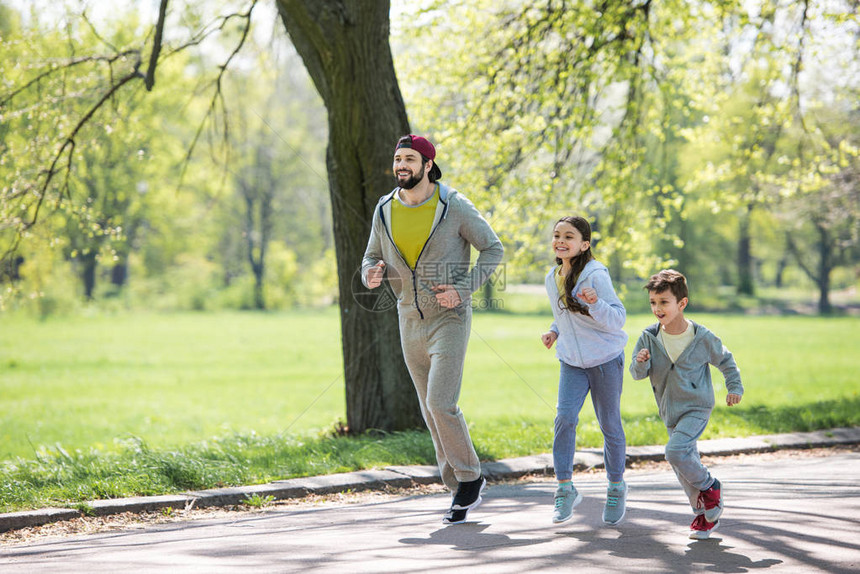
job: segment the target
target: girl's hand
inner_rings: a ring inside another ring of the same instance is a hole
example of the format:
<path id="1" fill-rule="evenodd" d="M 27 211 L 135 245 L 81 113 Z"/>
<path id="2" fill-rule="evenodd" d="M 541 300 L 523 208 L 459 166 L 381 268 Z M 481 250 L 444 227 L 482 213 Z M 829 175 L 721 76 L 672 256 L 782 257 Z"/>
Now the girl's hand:
<path id="1" fill-rule="evenodd" d="M 542 342 L 547 349 L 550 349 L 558 337 L 557 333 L 551 331 L 541 335 Z"/>
<path id="2" fill-rule="evenodd" d="M 590 304 L 597 303 L 598 299 L 597 293 L 595 289 L 590 287 L 584 287 L 577 296 L 577 297 L 585 301 L 586 303 Z"/>
<path id="3" fill-rule="evenodd" d="M 730 407 L 740 402 L 742 397 L 740 395 L 732 393 L 729 393 L 726 398 L 726 404 Z"/>
<path id="4" fill-rule="evenodd" d="M 648 349 L 644 348 L 639 351 L 635 358 L 637 362 L 645 362 L 649 360 L 650 358 L 650 353 Z"/>

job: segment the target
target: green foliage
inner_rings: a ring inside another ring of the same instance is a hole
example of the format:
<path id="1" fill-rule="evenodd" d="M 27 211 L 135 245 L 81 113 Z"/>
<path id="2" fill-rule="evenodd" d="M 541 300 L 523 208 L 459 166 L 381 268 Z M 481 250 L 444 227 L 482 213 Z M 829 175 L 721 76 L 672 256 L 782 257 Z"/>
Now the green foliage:
<path id="1" fill-rule="evenodd" d="M 274 496 L 268 495 L 264 497 L 256 493 L 253 494 L 246 497 L 242 502 L 242 504 L 253 507 L 260 508 L 267 506 L 275 500 Z"/>
<path id="2" fill-rule="evenodd" d="M 392 40 L 402 86 L 416 131 L 427 132 L 437 142 L 446 180 L 472 197 L 504 239 L 509 282 L 539 282 L 552 258 L 546 245 L 552 223 L 562 214 L 581 211 L 594 222 L 596 256 L 608 264 L 620 289 L 666 265 L 677 266 L 713 298 L 724 284 L 746 292 L 788 281 L 794 288 L 811 280 L 824 293 L 847 285 L 832 278 L 856 271 L 860 253 L 858 236 L 856 14 L 843 3 L 642 2 L 605 4 L 599 12 L 591 5 L 552 0 L 535 5 L 518 2 L 427 2 L 398 7 Z M 230 4 L 198 3 L 171 8 L 186 26 L 171 23 L 153 92 L 144 92 L 133 77 L 76 132 L 75 127 L 117 81 L 146 59 L 152 38 L 137 12 L 120 10 L 96 24 L 69 12 L 62 32 L 34 7 L 24 25 L 13 13 L 1 35 L 0 153 L 0 254 L 17 241 L 26 260 L 22 281 L 0 289 L 0 306 L 27 307 L 41 315 L 74 311 L 88 295 L 107 308 L 143 307 L 163 309 L 286 308 L 330 301 L 336 296 L 330 202 L 326 182 L 324 110 L 295 54 L 282 38 L 265 44 L 253 28 L 239 57 L 215 83 L 223 51 L 234 48 L 243 31 L 243 19 L 228 19 L 210 48 L 174 50 Z M 50 269 L 55 275 L 28 276 L 35 269 Z M 44 178 L 55 157 L 52 184 Z M 438 38 L 445 38 L 445 56 L 440 58 Z M 81 286 L 70 288 L 67 277 L 77 277 Z"/>
<path id="3" fill-rule="evenodd" d="M 760 262 L 787 267 L 785 235 L 801 229 L 804 240 L 820 250 L 815 227 L 827 227 L 832 250 L 840 251 L 830 264 L 856 269 L 856 204 L 856 145 L 844 128 L 857 132 L 856 13 L 842 3 L 641 2 L 603 4 L 599 13 L 592 5 L 550 1 L 538 5 L 513 2 L 430 2 L 421 16 L 426 25 L 417 30 L 408 24 L 415 14 L 404 10 L 402 28 L 408 32 L 395 40 L 404 92 L 418 127 L 437 140 L 443 165 L 451 164 L 454 183 L 475 198 L 504 238 L 512 281 L 537 282 L 548 259 L 545 245 L 551 223 L 566 212 L 582 212 L 596 224 L 596 256 L 609 264 L 616 281 L 647 276 L 666 264 L 679 267 L 697 284 L 712 290 L 729 283 L 752 295 Z M 789 197 L 805 198 L 806 210 L 789 221 L 784 217 Z M 793 264 L 812 271 L 816 257 L 806 253 Z M 445 37 L 445 58 L 437 52 L 439 37 Z M 433 76 L 410 73 L 416 69 L 434 69 Z"/>
<path id="4" fill-rule="evenodd" d="M 514 281 L 535 277 L 529 272 L 547 261 L 546 238 L 553 222 L 560 216 L 572 212 L 583 213 L 595 223 L 598 257 L 610 263 L 617 276 L 625 266 L 642 275 L 658 266 L 662 254 L 652 255 L 647 239 L 664 232 L 665 219 L 646 203 L 652 189 L 665 185 L 654 180 L 661 166 L 645 164 L 647 151 L 666 136 L 661 105 L 683 110 L 685 96 L 671 76 L 682 45 L 698 35 L 700 26 L 710 26 L 711 14 L 698 14 L 693 6 L 683 3 L 605 3 L 599 13 L 590 5 L 550 1 L 539 5 L 515 3 L 457 3 L 450 19 L 451 5 L 434 5 L 428 12 L 440 19 L 425 28 L 430 39 L 440 37 L 436 26 L 444 27 L 446 59 L 437 59 L 435 52 L 427 57 L 440 72 L 433 77 L 433 89 L 419 82 L 420 77 L 401 72 L 407 96 L 413 95 L 420 125 L 434 126 L 460 185 L 487 207 L 490 219 L 503 235 Z M 400 64 L 407 72 L 423 54 L 415 55 L 411 43 Z"/>
<path id="5" fill-rule="evenodd" d="M 0 177 L 8 183 L 0 191 L 0 259 L 23 256 L 22 280 L 1 290 L 0 306 L 32 308 L 41 315 L 71 311 L 85 298 L 106 301 L 104 307 L 127 306 L 168 309 L 255 308 L 247 244 L 258 231 L 245 225 L 248 214 L 240 190 L 245 186 L 260 198 L 264 169 L 253 162 L 267 157 L 269 185 L 276 194 L 264 249 L 273 256 L 273 275 L 265 280 L 273 308 L 331 300 L 333 270 L 324 278 L 318 263 L 330 249 L 329 204 L 323 156 L 324 128 L 323 109 L 306 76 L 294 72 L 298 59 L 282 39 L 264 46 L 256 43 L 260 36 L 252 33 L 242 62 L 214 83 L 213 49 L 172 51 L 198 31 L 170 28 L 153 91 L 134 90 L 138 77 L 127 76 L 140 62 L 152 37 L 138 19 L 138 12 L 119 12 L 96 22 L 66 12 L 67 27 L 60 32 L 42 14 L 32 14 L 24 28 L 11 26 L 0 40 L 4 85 L 0 92 Z M 212 21 L 214 3 L 181 7 L 183 20 L 190 26 Z M 32 270 L 53 267 L 58 278 L 77 276 L 81 286 L 70 288 L 63 280 L 48 286 Z M 232 48 L 239 37 L 235 19 L 228 19 L 218 41 Z M 99 107 L 99 101 L 115 87 L 120 89 Z M 231 137 L 219 143 L 218 130 Z M 260 243 L 253 248 L 260 260 Z"/>
<path id="6" fill-rule="evenodd" d="M 83 515 L 86 516 L 94 516 L 94 510 L 92 506 L 84 502 L 80 502 L 78 503 L 74 504 L 70 507 L 76 509 Z"/>

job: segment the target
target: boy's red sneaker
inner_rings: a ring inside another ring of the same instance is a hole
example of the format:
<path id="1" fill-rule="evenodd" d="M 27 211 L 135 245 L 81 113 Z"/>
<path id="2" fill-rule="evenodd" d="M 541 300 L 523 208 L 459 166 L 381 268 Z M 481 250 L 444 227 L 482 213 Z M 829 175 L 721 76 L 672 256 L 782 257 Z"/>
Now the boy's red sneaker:
<path id="1" fill-rule="evenodd" d="M 697 540 L 703 540 L 708 539 L 712 531 L 714 531 L 718 526 L 718 522 L 710 522 L 706 520 L 705 516 L 702 514 L 696 516 L 691 525 L 690 530 L 689 538 Z"/>
<path id="2" fill-rule="evenodd" d="M 722 514 L 723 506 L 721 492 L 721 485 L 719 481 L 715 479 L 711 487 L 706 490 L 700 491 L 698 499 L 698 506 L 705 509 L 704 516 L 708 522 L 716 522 Z"/>

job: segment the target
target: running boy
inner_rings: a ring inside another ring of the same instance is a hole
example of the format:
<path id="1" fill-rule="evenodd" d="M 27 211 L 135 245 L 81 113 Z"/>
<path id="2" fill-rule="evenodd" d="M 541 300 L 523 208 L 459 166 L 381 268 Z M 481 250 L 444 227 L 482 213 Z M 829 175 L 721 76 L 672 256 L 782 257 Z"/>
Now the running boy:
<path id="1" fill-rule="evenodd" d="M 649 291 L 650 307 L 659 322 L 644 330 L 634 349 L 630 372 L 635 380 L 649 377 L 659 409 L 659 413 L 668 431 L 669 439 L 665 449 L 666 460 L 670 463 L 690 501 L 695 517 L 691 525 L 690 539 L 707 539 L 712 531 L 717 528 L 723 508 L 720 483 L 701 462 L 696 443 L 706 427 L 715 402 L 709 364 L 716 366 L 723 374 L 728 392 L 726 402 L 729 407 L 740 402 L 743 392 L 739 370 L 732 355 L 717 336 L 703 326 L 686 319 L 682 313 L 688 303 L 688 289 L 684 275 L 672 269 L 661 271 L 651 277 L 645 287 Z"/>

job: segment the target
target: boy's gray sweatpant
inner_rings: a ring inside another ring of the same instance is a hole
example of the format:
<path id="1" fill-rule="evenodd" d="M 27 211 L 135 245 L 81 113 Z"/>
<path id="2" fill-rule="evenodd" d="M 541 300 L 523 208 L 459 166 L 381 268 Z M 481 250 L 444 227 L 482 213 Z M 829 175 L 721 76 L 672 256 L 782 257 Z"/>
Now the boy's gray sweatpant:
<path id="1" fill-rule="evenodd" d="M 704 513 L 704 508 L 699 505 L 698 499 L 700 491 L 708 489 L 714 484 L 714 479 L 708 470 L 701 462 L 697 446 L 697 441 L 707 426 L 708 420 L 696 415 L 686 415 L 681 417 L 674 427 L 667 427 L 669 438 L 665 450 L 665 457 L 672 467 L 688 498 L 694 513 L 699 514 Z"/>
<path id="2" fill-rule="evenodd" d="M 455 309 L 449 309 L 421 319 L 416 309 L 399 308 L 399 322 L 402 348 L 405 360 L 416 390 L 423 416 L 431 435 L 442 480 L 449 489 L 456 490 L 458 483 L 476 480 L 481 474 L 480 462 L 474 449 L 464 417 L 457 404 L 460 393 L 465 356 L 471 327 L 471 309 L 467 304 Z"/>

